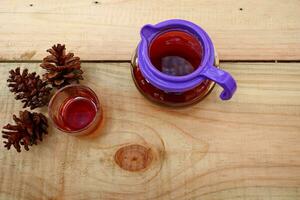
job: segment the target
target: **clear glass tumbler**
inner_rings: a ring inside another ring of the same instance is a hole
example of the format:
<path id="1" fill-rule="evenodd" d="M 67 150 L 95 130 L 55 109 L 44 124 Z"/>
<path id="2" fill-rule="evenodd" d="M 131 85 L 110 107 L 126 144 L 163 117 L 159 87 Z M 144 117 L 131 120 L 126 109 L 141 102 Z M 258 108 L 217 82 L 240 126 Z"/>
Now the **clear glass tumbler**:
<path id="1" fill-rule="evenodd" d="M 51 99 L 48 108 L 49 115 L 55 126 L 57 128 L 63 132 L 73 136 L 84 135 L 92 133 L 100 124 L 103 118 L 103 112 L 99 101 L 95 92 L 91 89 L 89 87 L 77 84 L 73 84 L 62 88 L 57 91 Z"/>

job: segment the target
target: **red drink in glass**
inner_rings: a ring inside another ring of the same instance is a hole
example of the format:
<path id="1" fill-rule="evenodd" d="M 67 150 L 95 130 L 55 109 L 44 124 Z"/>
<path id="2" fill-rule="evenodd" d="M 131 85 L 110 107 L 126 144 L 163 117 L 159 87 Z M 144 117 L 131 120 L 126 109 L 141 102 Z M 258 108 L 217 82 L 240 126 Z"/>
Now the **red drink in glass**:
<path id="1" fill-rule="evenodd" d="M 68 133 L 72 135 L 80 135 L 87 134 L 93 132 L 102 120 L 102 110 L 98 99 L 95 93 L 89 88 L 85 86 L 81 85 L 69 85 L 57 91 L 55 95 L 52 98 L 49 104 L 49 114 L 56 127 L 60 130 L 64 132 Z"/>

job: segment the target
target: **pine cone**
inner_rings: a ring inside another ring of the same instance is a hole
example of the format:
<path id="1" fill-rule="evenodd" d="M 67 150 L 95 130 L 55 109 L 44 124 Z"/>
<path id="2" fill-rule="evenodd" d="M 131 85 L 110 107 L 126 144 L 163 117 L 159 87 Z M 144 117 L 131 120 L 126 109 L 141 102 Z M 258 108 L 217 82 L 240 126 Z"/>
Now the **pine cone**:
<path id="1" fill-rule="evenodd" d="M 66 50 L 65 45 L 57 44 L 52 47 L 52 48 L 47 50 L 51 55 L 48 56 L 44 58 L 42 64 L 40 65 L 42 68 L 47 70 L 48 72 L 43 75 L 44 80 L 47 80 L 54 87 L 60 88 L 65 86 L 74 82 L 79 83 L 79 80 L 81 80 L 84 78 L 82 77 L 83 71 L 79 68 L 81 68 L 80 58 L 78 57 L 74 57 L 74 53 L 70 53 L 66 54 Z"/>
<path id="2" fill-rule="evenodd" d="M 24 69 L 22 73 L 20 72 L 20 68 L 16 68 L 16 69 L 9 72 L 10 74 L 9 79 L 6 81 L 9 82 L 10 91 L 17 95 L 14 99 L 21 100 L 24 104 L 23 108 L 30 107 L 30 109 L 34 109 L 38 107 L 41 107 L 48 104 L 50 97 L 50 92 L 52 88 L 48 87 L 47 86 L 47 82 L 42 81 L 38 75 L 37 76 L 35 72 L 33 73 L 28 73 L 28 69 Z"/>
<path id="3" fill-rule="evenodd" d="M 37 144 L 37 140 L 43 141 L 42 140 L 43 135 L 49 133 L 47 132 L 48 124 L 47 119 L 43 114 L 34 112 L 32 113 L 28 111 L 25 110 L 24 112 L 20 111 L 19 116 L 19 118 L 14 115 L 13 116 L 13 120 L 15 121 L 16 125 L 7 124 L 7 125 L 3 127 L 2 133 L 3 133 L 2 137 L 8 141 L 4 141 L 4 147 L 8 149 L 9 150 L 12 144 L 14 146 L 17 151 L 17 152 L 21 152 L 21 145 L 23 145 L 25 150 L 29 151 L 29 146 L 32 146 L 33 144 Z"/>

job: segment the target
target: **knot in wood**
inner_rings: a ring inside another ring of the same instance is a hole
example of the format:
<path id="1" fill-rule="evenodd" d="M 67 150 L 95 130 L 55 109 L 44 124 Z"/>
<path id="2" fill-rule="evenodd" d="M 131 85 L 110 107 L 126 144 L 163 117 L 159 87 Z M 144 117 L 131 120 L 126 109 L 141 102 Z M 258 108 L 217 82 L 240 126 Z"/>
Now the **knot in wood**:
<path id="1" fill-rule="evenodd" d="M 153 159 L 153 155 L 151 149 L 152 148 L 147 148 L 141 145 L 136 144 L 132 145 L 131 145 L 120 148 L 115 154 L 115 161 L 122 169 L 133 172 L 139 171 L 144 169 L 148 167 L 151 163 Z"/>

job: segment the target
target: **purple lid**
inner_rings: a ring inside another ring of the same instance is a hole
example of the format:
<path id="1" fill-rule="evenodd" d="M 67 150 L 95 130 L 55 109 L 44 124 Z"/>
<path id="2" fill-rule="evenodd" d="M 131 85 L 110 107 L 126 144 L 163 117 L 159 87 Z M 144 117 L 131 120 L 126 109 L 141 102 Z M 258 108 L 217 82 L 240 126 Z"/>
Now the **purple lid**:
<path id="1" fill-rule="evenodd" d="M 141 72 L 145 78 L 147 80 L 156 87 L 167 92 L 183 92 L 192 89 L 201 83 L 204 79 L 210 79 L 223 87 L 223 91 L 220 96 L 222 100 L 227 100 L 231 98 L 235 91 L 237 86 L 235 81 L 230 74 L 214 66 L 214 47 L 211 40 L 206 32 L 196 24 L 184 20 L 175 19 L 162 22 L 155 25 L 145 25 L 141 30 L 141 37 L 142 39 L 138 47 L 138 61 Z M 175 30 L 173 29 L 186 31 L 193 35 L 201 42 L 203 49 L 203 55 L 201 64 L 195 71 L 187 75 L 181 76 L 174 76 L 165 74 L 160 71 L 154 66 L 152 64 L 149 57 L 149 47 L 153 38 L 163 31 L 170 30 Z"/>

